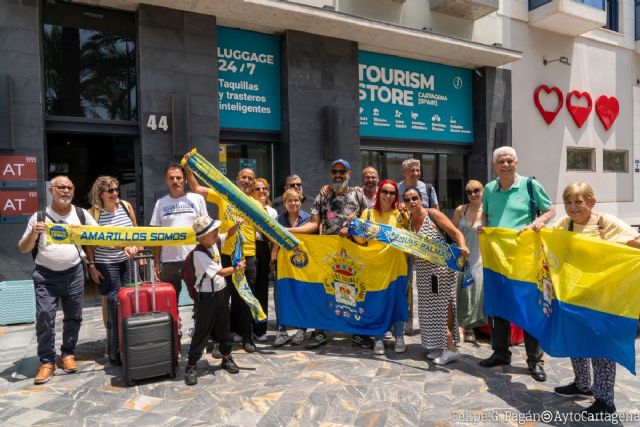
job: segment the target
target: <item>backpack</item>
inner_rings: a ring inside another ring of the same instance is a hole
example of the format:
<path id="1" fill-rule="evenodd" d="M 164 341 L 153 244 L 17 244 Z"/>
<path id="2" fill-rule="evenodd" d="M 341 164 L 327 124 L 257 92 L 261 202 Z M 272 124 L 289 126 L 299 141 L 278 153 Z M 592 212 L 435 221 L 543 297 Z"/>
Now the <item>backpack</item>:
<path id="1" fill-rule="evenodd" d="M 193 258 L 196 251 L 202 252 L 207 254 L 207 256 L 211 256 L 211 255 L 208 249 L 199 242 L 194 249 L 189 253 L 183 262 L 181 276 L 186 285 L 190 297 L 196 303 L 199 299 L 199 291 L 206 276 L 204 274 L 196 287 L 196 278 L 195 267 Z M 219 253 L 221 252 L 221 241 L 219 238 L 216 243 Z"/>
<path id="2" fill-rule="evenodd" d="M 124 200 L 120 199 L 119 203 L 123 208 L 127 214 L 134 224 L 135 226 L 135 220 L 134 222 L 135 217 L 132 213 L 133 208 L 130 203 L 129 203 Z M 99 223 L 99 219 L 101 214 L 101 210 L 94 207 L 92 207 L 91 210 L 92 214 L 94 217 L 96 222 Z"/>
<path id="3" fill-rule="evenodd" d="M 36 222 L 44 222 L 47 216 L 53 223 L 57 223 L 46 213 L 46 208 L 36 212 Z M 75 209 L 77 215 L 82 225 L 86 225 L 86 220 L 83 208 L 73 205 Z M 35 245 L 31 252 L 33 260 L 35 261 L 39 250 L 39 241 L 41 236 L 38 235 Z"/>
<path id="4" fill-rule="evenodd" d="M 531 223 L 535 222 L 534 221 L 541 213 L 537 205 L 533 192 L 533 180 L 535 179 L 534 175 L 527 178 L 527 189 L 529 196 L 530 211 L 532 216 Z"/>

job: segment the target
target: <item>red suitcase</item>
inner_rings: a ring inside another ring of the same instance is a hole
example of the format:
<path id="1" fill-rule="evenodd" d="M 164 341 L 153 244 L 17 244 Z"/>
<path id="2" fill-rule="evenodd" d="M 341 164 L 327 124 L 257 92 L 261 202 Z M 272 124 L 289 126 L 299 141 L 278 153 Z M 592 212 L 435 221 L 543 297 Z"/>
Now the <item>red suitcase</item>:
<path id="1" fill-rule="evenodd" d="M 152 283 L 148 282 L 137 286 L 139 307 L 134 306 L 136 302 L 135 295 L 136 287 L 122 287 L 118 292 L 118 330 L 120 358 L 124 359 L 123 334 L 122 327 L 124 319 L 135 314 L 152 312 L 154 305 L 152 300 L 153 296 L 152 287 Z M 179 332 L 180 330 L 178 310 L 175 289 L 171 283 L 156 282 L 155 285 L 155 312 L 165 312 L 169 314 L 173 320 L 174 342 L 174 355 L 175 361 L 177 364 L 180 346 Z M 136 257 L 137 258 L 151 258 L 147 265 L 152 269 L 147 277 L 151 277 L 150 274 L 154 274 L 152 264 L 152 256 Z M 135 269 L 138 269 L 137 263 L 135 263 Z"/>
<path id="2" fill-rule="evenodd" d="M 524 333 L 522 329 L 513 323 L 511 323 L 511 345 L 516 345 L 520 344 L 524 342 Z M 491 330 L 490 321 L 487 325 L 480 327 L 474 329 L 479 332 L 488 336 L 492 335 L 491 334 Z"/>

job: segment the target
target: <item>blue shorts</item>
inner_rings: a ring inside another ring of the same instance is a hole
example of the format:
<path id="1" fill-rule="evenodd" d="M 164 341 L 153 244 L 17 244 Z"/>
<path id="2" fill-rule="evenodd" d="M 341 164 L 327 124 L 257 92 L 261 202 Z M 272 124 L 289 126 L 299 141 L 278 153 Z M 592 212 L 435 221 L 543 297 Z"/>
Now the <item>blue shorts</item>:
<path id="1" fill-rule="evenodd" d="M 106 296 L 113 291 L 117 292 L 121 288 L 123 284 L 129 282 L 129 267 L 128 269 L 129 260 L 124 260 L 124 261 L 113 263 L 96 263 L 95 265 L 97 269 L 102 275 L 103 277 L 99 286 L 99 291 L 101 295 Z"/>

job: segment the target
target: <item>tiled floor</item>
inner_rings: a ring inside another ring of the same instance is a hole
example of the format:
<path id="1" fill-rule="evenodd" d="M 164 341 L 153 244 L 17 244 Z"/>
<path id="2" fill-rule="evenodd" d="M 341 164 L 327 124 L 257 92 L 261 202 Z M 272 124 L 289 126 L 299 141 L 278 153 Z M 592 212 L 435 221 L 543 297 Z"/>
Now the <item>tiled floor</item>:
<path id="1" fill-rule="evenodd" d="M 219 368 L 219 361 L 205 355 L 199 365 L 199 384 L 193 387 L 184 386 L 184 358 L 176 379 L 160 378 L 143 382 L 131 388 L 125 386 L 120 367 L 112 366 L 104 356 L 105 344 L 100 308 L 95 299 L 87 299 L 77 354 L 81 371 L 70 376 L 60 371 L 48 384 L 33 386 L 33 377 L 37 368 L 34 324 L 0 327 L 0 426 L 46 425 L 51 426 L 179 426 L 208 425 L 265 426 L 347 425 L 363 426 L 496 425 L 513 425 L 551 415 L 555 418 L 546 424 L 562 425 L 562 418 L 589 404 L 588 400 L 573 400 L 555 395 L 552 387 L 570 382 L 573 378 L 569 360 L 546 357 L 547 383 L 537 383 L 531 379 L 526 368 L 523 347 L 514 347 L 513 366 L 489 369 L 478 368 L 477 362 L 491 354 L 488 342 L 461 344 L 462 359 L 443 368 L 426 361 L 417 335 L 407 337 L 408 352 L 394 355 L 392 341 L 388 342 L 386 356 L 375 356 L 370 351 L 352 347 L 347 335 L 333 335 L 329 344 L 315 351 L 289 346 L 276 349 L 269 344 L 274 338 L 274 331 L 269 331 L 269 343 L 258 345 L 258 352 L 249 355 L 235 346 L 234 357 L 242 371 L 232 376 Z M 619 413 L 632 419 L 620 423 L 626 426 L 640 425 L 640 381 L 619 365 L 615 399 Z M 191 307 L 181 307 L 186 329 L 190 326 Z M 188 351 L 189 338 L 185 336 L 181 347 L 184 355 Z M 636 341 L 636 350 L 640 350 L 640 341 Z M 58 317 L 58 331 L 63 326 Z"/>

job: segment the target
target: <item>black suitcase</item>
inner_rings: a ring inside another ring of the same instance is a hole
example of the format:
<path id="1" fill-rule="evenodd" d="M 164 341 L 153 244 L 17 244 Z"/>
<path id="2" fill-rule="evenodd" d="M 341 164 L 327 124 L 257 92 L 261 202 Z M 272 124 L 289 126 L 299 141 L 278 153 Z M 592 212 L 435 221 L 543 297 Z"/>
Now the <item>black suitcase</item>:
<path id="1" fill-rule="evenodd" d="M 119 344 L 118 329 L 118 291 L 112 292 L 108 293 L 107 302 L 107 353 L 110 360 L 114 365 L 120 365 L 120 360 L 118 344 Z"/>
<path id="2" fill-rule="evenodd" d="M 153 258 L 144 257 L 148 260 L 152 285 L 152 312 L 139 313 L 138 288 L 139 282 L 138 266 L 134 266 L 135 300 L 135 315 L 125 318 L 122 322 L 123 353 L 124 357 L 122 361 L 125 379 L 127 386 L 133 386 L 136 380 L 165 375 L 175 378 L 176 374 L 176 362 L 177 358 L 174 354 L 174 323 L 171 315 L 164 312 L 156 312 L 155 281 Z"/>

